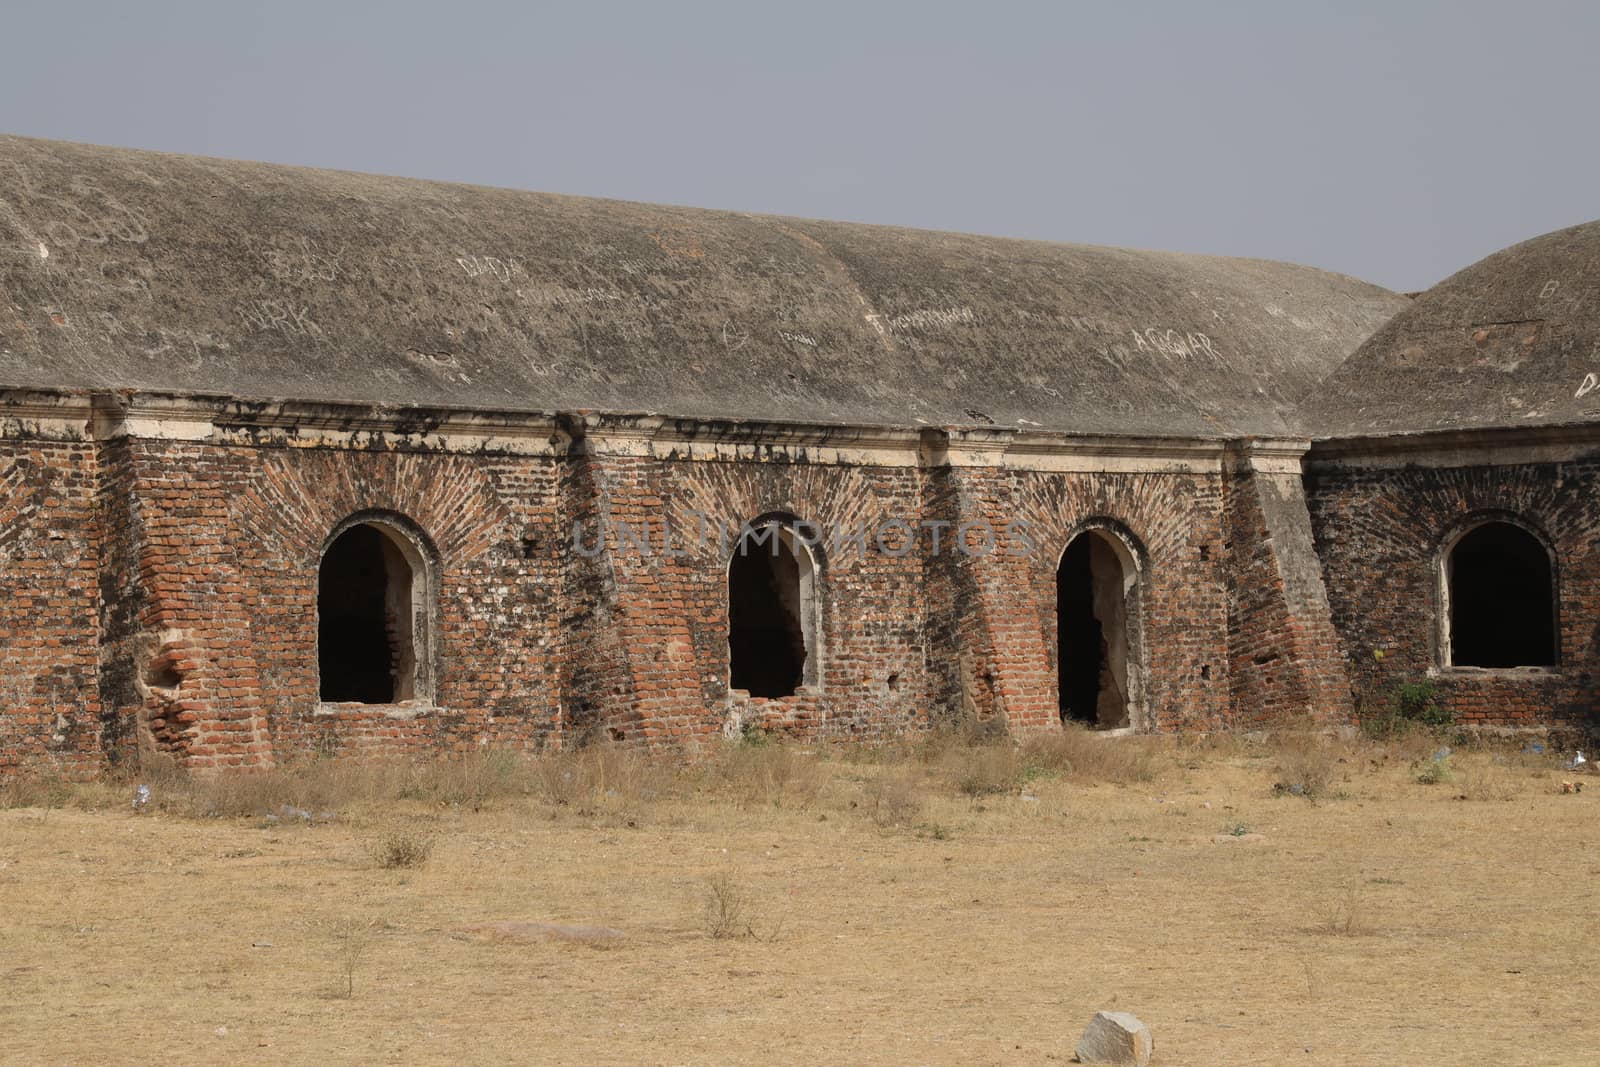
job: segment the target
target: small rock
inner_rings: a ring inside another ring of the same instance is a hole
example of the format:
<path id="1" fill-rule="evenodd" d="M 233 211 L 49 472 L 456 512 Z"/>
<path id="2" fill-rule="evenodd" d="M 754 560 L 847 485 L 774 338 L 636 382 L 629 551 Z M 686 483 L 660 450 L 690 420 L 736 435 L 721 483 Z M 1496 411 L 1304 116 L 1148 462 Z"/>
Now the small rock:
<path id="1" fill-rule="evenodd" d="M 222 1038 L 227 1036 L 229 1032 L 228 1028 L 225 1026 L 218 1026 L 214 1032 L 215 1036 Z"/>
<path id="2" fill-rule="evenodd" d="M 1148 1027 L 1130 1013 L 1101 1011 L 1096 1013 L 1077 1044 L 1075 1052 L 1077 1061 L 1084 1064 L 1108 1064 L 1144 1066 L 1149 1064 L 1153 1050 L 1153 1037 Z"/>

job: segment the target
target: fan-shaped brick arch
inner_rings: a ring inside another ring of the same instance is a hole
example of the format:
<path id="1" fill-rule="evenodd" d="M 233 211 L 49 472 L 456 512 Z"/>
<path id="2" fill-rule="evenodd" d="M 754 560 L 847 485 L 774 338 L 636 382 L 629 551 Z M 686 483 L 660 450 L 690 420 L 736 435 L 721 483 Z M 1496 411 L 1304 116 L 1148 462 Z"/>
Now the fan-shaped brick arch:
<path id="1" fill-rule="evenodd" d="M 959 473 L 963 520 L 1025 525 L 1032 546 L 952 561 L 957 585 L 971 591 L 960 600 L 964 655 L 959 682 L 971 713 L 981 719 L 994 717 L 1020 729 L 1053 728 L 1059 721 L 1057 687 L 1056 572 L 1063 548 L 1090 523 L 1114 526 L 1141 553 L 1139 590 L 1145 623 L 1142 645 L 1148 674 L 1166 681 L 1147 692 L 1141 728 L 1215 724 L 1227 719 L 1227 690 L 1220 651 L 1226 644 L 1226 604 L 1221 592 L 1221 555 L 1209 551 L 1202 560 L 1199 547 L 1221 545 L 1217 477 L 1208 475 L 1008 472 L 976 468 Z"/>
<path id="2" fill-rule="evenodd" d="M 280 709 L 274 726 L 281 743 L 302 748 L 333 732 L 367 747 L 409 745 L 440 732 L 485 737 L 497 712 L 514 712 L 519 719 L 552 715 L 554 699 L 542 708 L 528 690 L 553 689 L 553 663 L 558 654 L 549 619 L 524 609 L 549 602 L 550 523 L 530 539 L 530 512 L 553 513 L 553 479 L 545 479 L 543 502 L 516 502 L 520 492 L 497 475 L 496 463 L 454 455 L 288 451 L 265 455 L 236 502 L 230 540 L 249 576 L 245 584 L 256 624 L 253 640 L 264 683 L 275 695 Z M 435 596 L 435 707 L 414 719 L 354 708 L 318 713 L 314 612 L 319 564 L 330 534 L 346 519 L 369 513 L 410 531 L 431 560 Z M 526 731 L 525 744 L 555 725 L 550 722 Z"/>
<path id="3" fill-rule="evenodd" d="M 622 739 L 671 740 L 715 735 L 731 721 L 782 731 L 837 735 L 885 734 L 926 720 L 929 692 L 906 682 L 924 676 L 923 608 L 920 596 L 923 562 L 916 552 L 895 556 L 874 550 L 869 540 L 878 524 L 894 517 L 915 521 L 920 512 L 920 481 L 915 468 L 774 462 L 733 463 L 597 457 L 585 461 L 585 493 L 605 502 L 605 558 L 588 562 L 595 579 L 583 588 L 601 591 L 603 606 L 578 618 L 581 645 L 607 650 L 610 666 L 574 679 L 568 702 L 582 705 L 596 723 L 587 729 Z M 825 659 L 819 683 L 792 696 L 728 709 L 727 559 L 742 524 L 777 512 L 812 522 L 826 539 L 833 531 L 866 530 L 869 544 L 819 550 L 824 563 L 817 594 L 823 647 L 846 646 L 852 653 L 842 664 Z M 617 534 L 624 523 L 636 533 L 648 524 L 655 547 L 646 555 Z M 662 552 L 663 522 L 673 529 L 675 557 Z M 701 526 L 721 526 L 726 539 L 696 536 Z M 605 692 L 620 685 L 622 697 Z"/>

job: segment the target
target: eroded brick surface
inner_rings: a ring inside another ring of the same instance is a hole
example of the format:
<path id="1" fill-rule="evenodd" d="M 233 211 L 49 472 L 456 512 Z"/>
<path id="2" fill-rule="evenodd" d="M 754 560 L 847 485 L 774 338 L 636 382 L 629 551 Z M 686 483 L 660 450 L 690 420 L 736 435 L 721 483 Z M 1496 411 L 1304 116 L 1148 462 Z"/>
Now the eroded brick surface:
<path id="1" fill-rule="evenodd" d="M 1060 728 L 1055 570 L 1067 543 L 1090 528 L 1124 546 L 1137 573 L 1130 626 L 1134 729 L 1171 731 L 1344 722 L 1356 698 L 1433 670 L 1442 696 L 1465 722 L 1579 722 L 1589 713 L 1595 603 L 1593 464 L 1421 470 L 1325 469 L 1309 479 L 1219 461 L 1215 470 L 1049 472 L 990 464 L 821 462 L 793 450 L 753 459 L 631 455 L 589 446 L 580 433 L 540 454 L 398 447 L 365 438 L 358 446 L 108 436 L 96 442 L 6 440 L 0 464 L 0 541 L 8 691 L 0 766 L 50 763 L 84 773 L 140 752 L 166 752 L 194 770 L 262 766 L 315 753 L 365 754 L 570 745 L 603 739 L 663 749 L 698 745 L 745 726 L 803 738 L 878 739 L 969 720 L 1021 733 Z M 430 692 L 400 705 L 323 704 L 318 695 L 317 568 L 334 532 L 365 515 L 404 525 L 427 560 Z M 1512 676 L 1434 670 L 1438 539 L 1471 514 L 1510 511 L 1547 532 L 1558 549 L 1563 627 L 1560 671 Z M 728 690 L 727 565 L 739 524 L 767 517 L 816 522 L 828 536 L 817 549 L 821 678 L 789 697 L 756 698 Z"/>
<path id="2" fill-rule="evenodd" d="M 1600 560 L 1596 554 L 1600 520 L 1595 491 L 1600 487 L 1600 461 L 1581 459 L 1570 462 L 1514 465 L 1317 471 L 1308 478 L 1308 495 L 1334 621 L 1359 700 L 1383 703 L 1398 683 L 1431 677 L 1441 700 L 1462 722 L 1501 725 L 1571 724 L 1592 725 L 1597 694 L 1597 621 L 1600 617 Z M 1559 616 L 1560 663 L 1554 672 L 1439 670 L 1439 557 L 1445 539 L 1476 519 L 1513 516 L 1541 531 L 1556 555 Z"/>

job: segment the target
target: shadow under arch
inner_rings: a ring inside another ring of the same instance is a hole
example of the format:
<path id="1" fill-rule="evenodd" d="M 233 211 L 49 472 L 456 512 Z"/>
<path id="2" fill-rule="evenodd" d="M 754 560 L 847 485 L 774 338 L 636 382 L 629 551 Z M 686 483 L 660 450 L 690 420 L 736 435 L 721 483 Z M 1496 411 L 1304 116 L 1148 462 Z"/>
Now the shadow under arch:
<path id="1" fill-rule="evenodd" d="M 1114 520 L 1094 517 L 1076 525 L 1069 535 L 1056 569 L 1058 709 L 1062 722 L 1078 722 L 1096 729 L 1142 728 L 1144 724 L 1145 657 L 1143 651 L 1143 580 L 1147 567 L 1143 545 L 1127 528 Z"/>
<path id="2" fill-rule="evenodd" d="M 434 694 L 433 635 L 439 555 L 430 538 L 411 519 L 394 512 L 364 509 L 339 521 L 322 543 L 318 561 L 317 622 L 318 693 L 320 702 L 374 704 L 431 703 Z"/>

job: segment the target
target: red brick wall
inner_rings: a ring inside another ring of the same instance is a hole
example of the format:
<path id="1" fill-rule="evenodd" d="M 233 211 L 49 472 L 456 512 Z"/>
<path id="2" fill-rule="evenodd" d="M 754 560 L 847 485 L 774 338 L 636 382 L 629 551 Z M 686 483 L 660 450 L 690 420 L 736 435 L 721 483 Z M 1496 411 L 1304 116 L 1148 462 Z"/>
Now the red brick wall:
<path id="1" fill-rule="evenodd" d="M 1255 472 L 1245 469 L 1227 480 L 1229 664 L 1232 691 L 1233 725 L 1248 728 L 1347 721 L 1351 711 L 1350 688 L 1314 550 L 1309 517 L 1298 476 Z"/>
<path id="2" fill-rule="evenodd" d="M 1019 520 L 1025 522 L 1038 551 L 1022 556 L 999 552 L 965 561 L 973 590 L 966 634 L 967 680 L 976 701 L 995 700 L 1011 726 L 1021 730 L 1049 728 L 1058 723 L 1055 579 L 1060 556 L 1074 536 L 1092 520 L 1106 520 L 1130 535 L 1140 556 L 1139 611 L 1145 665 L 1145 728 L 1164 730 L 1215 728 L 1228 722 L 1227 613 L 1223 582 L 1219 476 L 1169 473 L 1131 474 L 1046 474 L 963 467 L 953 471 L 961 515 L 999 526 Z"/>
<path id="3" fill-rule="evenodd" d="M 1571 463 L 1392 469 L 1319 469 L 1307 478 L 1309 502 L 1335 624 L 1359 700 L 1387 703 L 1396 684 L 1433 674 L 1438 695 L 1462 722 L 1503 725 L 1555 724 L 1593 725 L 1599 692 L 1600 546 L 1600 461 L 1586 460 Z M 1438 671 L 1439 602 L 1436 562 L 1441 541 L 1476 513 L 1513 513 L 1548 535 L 1557 555 L 1561 666 L 1554 675 Z"/>
<path id="4" fill-rule="evenodd" d="M 73 775 L 95 772 L 104 762 L 97 674 L 98 533 L 95 503 L 95 453 L 88 444 L 0 440 L 0 775 L 26 765 L 51 766 Z"/>
<path id="5" fill-rule="evenodd" d="M 257 766 L 308 753 L 572 744 L 599 737 L 663 747 L 715 738 L 731 720 L 805 737 L 877 738 L 973 717 L 1024 731 L 1058 726 L 1055 567 L 1068 541 L 1092 523 L 1117 532 L 1139 558 L 1136 656 L 1142 655 L 1142 729 L 1207 729 L 1337 712 L 1342 681 L 1330 629 L 1295 571 L 1296 500 L 1282 501 L 1221 473 L 1037 473 L 992 466 L 883 466 L 809 462 L 775 452 L 760 460 L 655 459 L 605 454 L 569 424 L 573 447 L 560 456 L 402 451 L 386 447 L 307 447 L 115 438 L 102 444 L 13 447 L 0 471 L 1 534 L 14 549 L 4 563 L 13 676 L 41 680 L 6 718 L 6 762 L 125 755 L 143 744 L 170 751 L 193 768 Z M 410 527 L 431 563 L 434 701 L 384 708 L 318 702 L 316 573 L 323 548 L 340 522 L 368 512 Z M 738 700 L 727 691 L 726 545 L 696 542 L 701 517 L 728 528 L 775 513 L 865 535 L 865 542 L 824 545 L 819 554 L 822 684 L 781 700 Z M 1032 551 L 1002 534 L 989 554 L 954 552 L 955 526 L 981 520 L 998 532 L 1024 523 Z M 948 521 L 939 554 L 925 528 L 904 554 L 871 536 L 880 522 Z M 618 548 L 619 523 L 650 532 L 649 554 Z M 44 706 L 72 693 L 64 733 Z M 1361 570 L 1361 552 L 1342 563 L 1324 553 L 1331 575 Z M 587 543 L 606 530 L 598 555 L 574 550 L 574 523 Z M 674 526 L 678 556 L 662 551 L 663 522 Z M 1357 489 L 1323 496 L 1324 513 Z"/>
<path id="6" fill-rule="evenodd" d="M 568 610 L 574 637 L 565 696 L 571 728 L 620 740 L 677 743 L 717 736 L 727 716 L 728 673 L 726 567 L 735 540 L 697 542 L 701 519 L 730 529 L 773 513 L 846 528 L 901 516 L 915 522 L 919 513 L 919 472 L 913 468 L 820 466 L 801 463 L 669 461 L 622 457 L 585 457 L 572 479 L 574 515 L 582 518 L 584 543 L 606 545 L 598 559 L 574 559 Z M 822 685 L 788 698 L 752 701 L 741 709 L 748 725 L 806 736 L 880 736 L 926 723 L 929 694 L 924 683 L 925 642 L 921 559 L 915 551 L 899 557 L 878 551 L 869 536 L 866 550 L 820 551 Z M 620 523 L 637 532 L 648 524 L 654 550 L 646 556 L 620 537 Z M 684 557 L 670 559 L 660 548 L 664 520 L 676 531 Z M 603 514 L 607 537 L 597 543 L 595 519 Z"/>
<path id="7" fill-rule="evenodd" d="M 156 741 L 196 767 L 257 764 L 295 753 L 437 744 L 538 744 L 553 728 L 555 665 L 560 656 L 553 574 L 558 542 L 550 462 L 369 451 L 237 447 L 154 441 L 125 443 L 138 551 L 139 619 L 119 648 L 135 658 L 128 673 L 145 678 L 140 709 Z M 435 709 L 322 708 L 318 701 L 316 595 L 320 552 L 336 525 L 356 512 L 392 513 L 416 525 L 436 555 L 434 637 L 438 671 Z M 164 669 L 178 675 L 176 687 L 148 684 Z"/>

